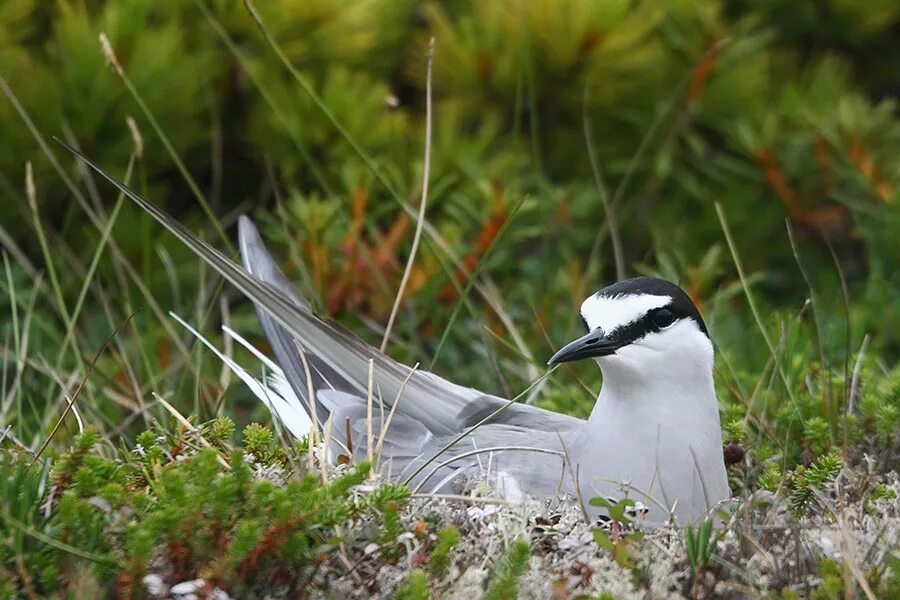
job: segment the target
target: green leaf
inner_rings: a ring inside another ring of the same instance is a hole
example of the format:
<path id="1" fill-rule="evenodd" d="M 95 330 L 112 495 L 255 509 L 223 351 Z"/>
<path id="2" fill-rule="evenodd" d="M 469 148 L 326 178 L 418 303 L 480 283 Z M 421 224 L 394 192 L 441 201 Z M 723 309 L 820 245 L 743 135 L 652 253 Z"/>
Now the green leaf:
<path id="1" fill-rule="evenodd" d="M 614 544 L 611 538 L 604 532 L 600 530 L 594 530 L 593 535 L 595 542 L 602 548 L 608 551 L 612 552 L 614 548 Z"/>

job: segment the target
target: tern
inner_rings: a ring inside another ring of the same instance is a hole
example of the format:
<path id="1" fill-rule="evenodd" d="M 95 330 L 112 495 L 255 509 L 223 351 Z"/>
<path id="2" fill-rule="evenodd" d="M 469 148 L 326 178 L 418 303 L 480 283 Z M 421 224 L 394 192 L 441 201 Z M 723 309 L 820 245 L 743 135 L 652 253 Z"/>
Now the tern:
<path id="1" fill-rule="evenodd" d="M 357 461 L 367 457 L 370 419 L 376 432 L 385 431 L 381 464 L 388 477 L 401 480 L 410 476 L 413 487 L 430 491 L 454 491 L 470 477 L 486 474 L 502 496 L 519 497 L 525 494 L 541 498 L 555 496 L 620 498 L 627 494 L 643 509 L 640 516 L 649 523 L 660 523 L 674 516 L 678 522 L 697 522 L 730 496 L 724 461 L 717 399 L 713 383 L 713 347 L 701 315 L 687 294 L 675 284 L 658 278 L 636 277 L 605 287 L 582 302 L 579 315 L 588 332 L 553 354 L 548 364 L 594 358 L 603 373 L 603 387 L 587 421 L 533 406 L 516 403 L 400 365 L 371 346 L 333 324 L 320 323 L 327 342 L 314 335 L 292 336 L 263 305 L 255 305 L 262 328 L 292 389 L 308 404 L 309 398 L 307 372 L 313 377 L 317 417 L 333 419 L 334 455 Z M 289 299 L 295 310 L 311 316 L 309 305 L 282 274 L 248 217 L 239 218 L 239 247 L 245 270 Z M 375 378 L 380 394 L 379 407 L 369 417 L 366 363 L 373 358 Z M 302 365 L 301 350 L 308 360 L 308 369 Z"/>
<path id="2" fill-rule="evenodd" d="M 580 502 L 591 518 L 602 517 L 605 509 L 588 501 L 594 497 L 634 500 L 643 524 L 691 524 L 704 518 L 731 496 L 724 461 L 717 399 L 713 379 L 713 348 L 705 323 L 690 297 L 679 286 L 659 278 L 635 277 L 604 287 L 583 301 L 579 313 L 587 334 L 565 345 L 549 359 L 550 364 L 593 358 L 602 372 L 602 386 L 590 417 L 585 420 L 516 402 L 447 381 L 437 375 L 402 365 L 333 322 L 320 318 L 280 270 L 249 217 L 239 218 L 238 233 L 242 268 L 69 145 L 63 144 L 150 214 L 251 300 L 280 369 L 279 378 L 288 401 L 268 404 L 295 435 L 301 420 L 330 433 L 325 456 L 335 462 L 355 461 L 376 455 L 381 474 L 423 492 L 453 492 L 484 475 L 503 497 L 572 498 Z M 307 415 L 286 419 L 293 407 Z"/>

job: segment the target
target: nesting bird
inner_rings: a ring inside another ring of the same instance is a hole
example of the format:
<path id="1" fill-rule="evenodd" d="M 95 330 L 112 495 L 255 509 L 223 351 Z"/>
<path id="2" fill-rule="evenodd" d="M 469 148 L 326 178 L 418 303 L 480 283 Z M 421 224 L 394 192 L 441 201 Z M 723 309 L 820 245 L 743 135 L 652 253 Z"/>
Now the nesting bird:
<path id="1" fill-rule="evenodd" d="M 713 384 L 713 348 L 701 315 L 685 292 L 671 282 L 642 276 L 607 286 L 583 301 L 579 313 L 588 333 L 568 344 L 550 358 L 550 364 L 590 358 L 596 361 L 603 374 L 603 385 L 591 416 L 586 420 L 507 400 L 450 382 L 431 373 L 406 368 L 335 325 L 320 321 L 310 313 L 308 304 L 281 273 L 249 219 L 242 217 L 239 223 L 240 250 L 245 270 L 289 299 L 293 309 L 316 321 L 316 331 L 297 337 L 288 332 L 268 309 L 257 303 L 258 317 L 285 376 L 312 415 L 312 401 L 321 424 L 332 418 L 333 457 L 365 458 L 369 420 L 366 364 L 372 358 L 379 406 L 371 418 L 375 432 L 384 432 L 380 463 L 383 474 L 424 491 L 455 491 L 473 476 L 486 476 L 503 496 L 516 497 L 526 494 L 540 498 L 563 495 L 585 499 L 597 496 L 620 498 L 627 495 L 645 508 L 642 517 L 649 523 L 660 523 L 673 516 L 682 523 L 697 521 L 730 495 L 724 464 L 717 400 Z M 311 400 L 300 352 L 305 353 L 316 394 Z M 599 513 L 601 509 L 587 506 L 588 512 Z"/>
<path id="2" fill-rule="evenodd" d="M 251 221 L 243 216 L 238 223 L 243 269 L 77 151 L 60 142 L 150 214 L 254 302 L 263 329 L 277 360 L 275 388 L 281 401 L 266 401 L 293 434 L 302 435 L 306 423 L 321 429 L 331 422 L 326 457 L 338 462 L 376 455 L 382 475 L 422 491 L 455 491 L 473 477 L 486 477 L 503 496 L 570 497 L 581 502 L 591 517 L 600 517 L 603 509 L 587 503 L 592 497 L 630 498 L 644 507 L 639 518 L 651 526 L 671 520 L 684 524 L 699 521 L 729 497 L 713 372 L 713 347 L 702 318 L 687 294 L 672 282 L 640 276 L 605 287 L 582 302 L 579 312 L 587 334 L 567 344 L 549 359 L 551 364 L 593 358 L 603 373 L 603 384 L 590 417 L 584 420 L 494 396 L 400 364 L 337 325 L 318 318 L 276 265 Z"/>

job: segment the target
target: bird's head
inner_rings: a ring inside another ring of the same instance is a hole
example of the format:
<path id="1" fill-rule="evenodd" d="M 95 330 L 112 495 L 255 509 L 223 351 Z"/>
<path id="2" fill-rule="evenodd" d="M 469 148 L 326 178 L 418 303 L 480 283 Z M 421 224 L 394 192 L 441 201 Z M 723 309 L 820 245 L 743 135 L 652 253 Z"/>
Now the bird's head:
<path id="1" fill-rule="evenodd" d="M 704 322 L 692 300 L 679 286 L 662 279 L 647 277 L 638 277 L 621 281 L 606 287 L 584 300 L 579 313 L 588 333 L 567 344 L 552 356 L 547 363 L 555 364 L 589 358 L 595 359 L 606 376 L 616 376 L 643 379 L 687 375 L 692 372 L 711 373 L 713 348 Z"/>

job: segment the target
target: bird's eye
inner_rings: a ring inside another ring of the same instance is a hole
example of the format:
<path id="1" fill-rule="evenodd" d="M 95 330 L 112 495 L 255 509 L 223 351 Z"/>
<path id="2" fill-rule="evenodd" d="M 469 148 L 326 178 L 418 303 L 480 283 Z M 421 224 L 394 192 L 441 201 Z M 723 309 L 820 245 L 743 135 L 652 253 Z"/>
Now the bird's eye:
<path id="1" fill-rule="evenodd" d="M 674 314 L 670 309 L 662 308 L 655 311 L 652 316 L 652 320 L 657 327 L 662 328 L 667 327 L 673 323 L 675 319 Z"/>

